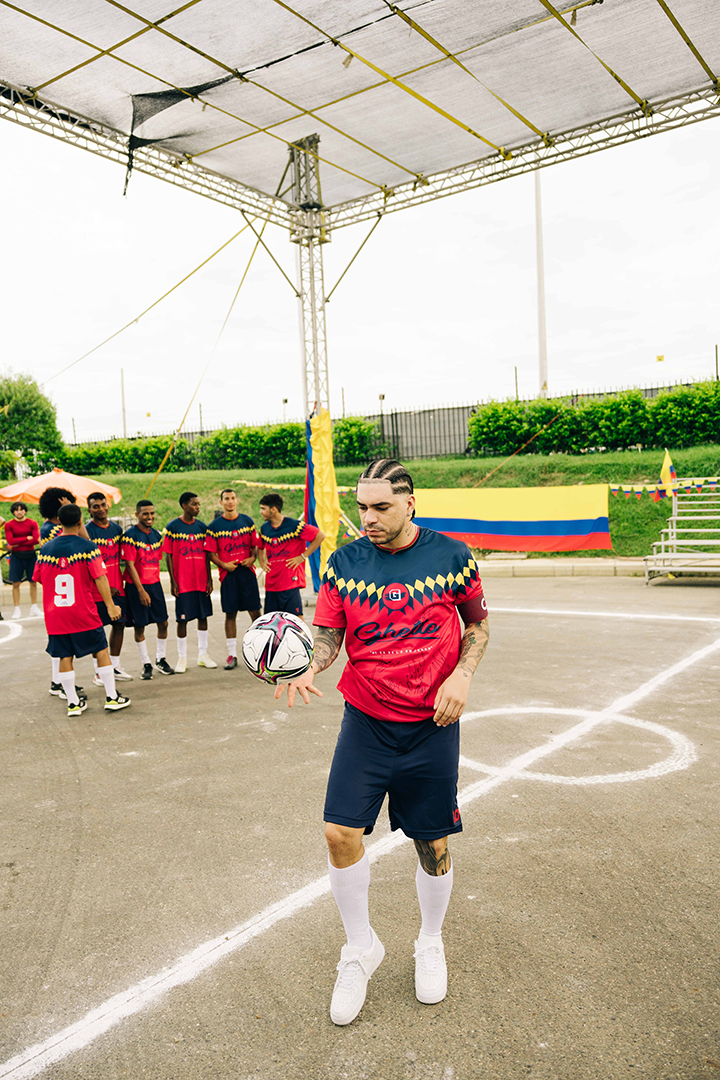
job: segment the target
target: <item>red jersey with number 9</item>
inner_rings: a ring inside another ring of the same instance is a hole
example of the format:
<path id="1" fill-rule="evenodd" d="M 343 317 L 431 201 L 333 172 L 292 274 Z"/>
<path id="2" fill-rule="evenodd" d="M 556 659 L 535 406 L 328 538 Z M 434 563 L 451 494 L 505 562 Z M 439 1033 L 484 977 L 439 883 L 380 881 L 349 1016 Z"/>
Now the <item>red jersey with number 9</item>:
<path id="1" fill-rule="evenodd" d="M 95 629 L 102 625 L 92 593 L 92 584 L 96 579 L 107 575 L 107 570 L 97 545 L 77 535 L 62 535 L 44 544 L 38 555 L 33 578 L 42 585 L 45 623 L 48 635 L 62 635 Z"/>

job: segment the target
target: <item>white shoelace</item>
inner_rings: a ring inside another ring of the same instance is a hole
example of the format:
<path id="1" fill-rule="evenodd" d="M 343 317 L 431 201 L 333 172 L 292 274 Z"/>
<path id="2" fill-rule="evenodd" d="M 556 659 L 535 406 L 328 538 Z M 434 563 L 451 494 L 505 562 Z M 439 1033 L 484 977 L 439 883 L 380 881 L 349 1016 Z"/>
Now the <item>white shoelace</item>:
<path id="1" fill-rule="evenodd" d="M 414 958 L 418 959 L 427 974 L 432 975 L 437 973 L 440 969 L 442 964 L 443 952 L 441 948 L 437 946 L 428 946 L 423 948 L 417 947 L 414 953 Z"/>
<path id="2" fill-rule="evenodd" d="M 339 973 L 337 987 L 338 989 L 347 990 L 351 988 L 360 969 L 367 977 L 367 971 L 363 965 L 359 957 L 343 960 L 342 958 L 337 965 L 336 969 Z"/>

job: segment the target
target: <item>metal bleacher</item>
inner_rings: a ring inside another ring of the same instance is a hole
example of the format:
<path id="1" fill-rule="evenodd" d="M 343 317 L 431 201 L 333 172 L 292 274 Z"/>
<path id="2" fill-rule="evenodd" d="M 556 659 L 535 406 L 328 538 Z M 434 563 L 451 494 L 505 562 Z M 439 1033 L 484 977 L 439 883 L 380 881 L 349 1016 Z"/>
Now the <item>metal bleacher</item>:
<path id="1" fill-rule="evenodd" d="M 673 497 L 672 513 L 659 541 L 653 543 L 653 552 L 644 558 L 646 585 L 654 578 L 684 575 L 720 575 L 720 490 L 697 491 L 694 487 L 690 492 L 679 490 Z M 680 481 L 680 488 L 688 487 L 692 481 Z"/>

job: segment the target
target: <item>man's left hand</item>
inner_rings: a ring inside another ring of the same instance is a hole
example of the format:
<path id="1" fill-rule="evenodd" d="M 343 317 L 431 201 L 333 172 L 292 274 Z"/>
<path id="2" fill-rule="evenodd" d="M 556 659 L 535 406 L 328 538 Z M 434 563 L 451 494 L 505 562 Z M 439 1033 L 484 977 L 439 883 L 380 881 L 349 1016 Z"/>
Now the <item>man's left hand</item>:
<path id="1" fill-rule="evenodd" d="M 288 568 L 294 569 L 298 567 L 306 561 L 304 555 L 298 555 L 287 560 L 287 564 Z"/>
<path id="2" fill-rule="evenodd" d="M 439 689 L 434 702 L 435 713 L 433 719 L 438 726 L 447 726 L 458 721 L 466 705 L 470 684 L 470 678 L 462 672 L 456 670 L 443 682 Z"/>

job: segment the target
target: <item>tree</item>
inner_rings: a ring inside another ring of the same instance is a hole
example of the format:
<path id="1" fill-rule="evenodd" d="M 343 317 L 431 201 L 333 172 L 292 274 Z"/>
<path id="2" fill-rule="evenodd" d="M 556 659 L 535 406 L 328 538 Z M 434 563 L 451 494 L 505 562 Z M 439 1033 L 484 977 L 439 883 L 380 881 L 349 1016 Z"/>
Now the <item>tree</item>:
<path id="1" fill-rule="evenodd" d="M 9 373 L 0 374 L 0 453 L 3 457 L 9 452 L 19 454 L 27 463 L 34 475 L 53 466 L 56 456 L 62 454 L 63 442 L 57 427 L 55 406 L 42 392 L 34 379 L 27 375 Z"/>

